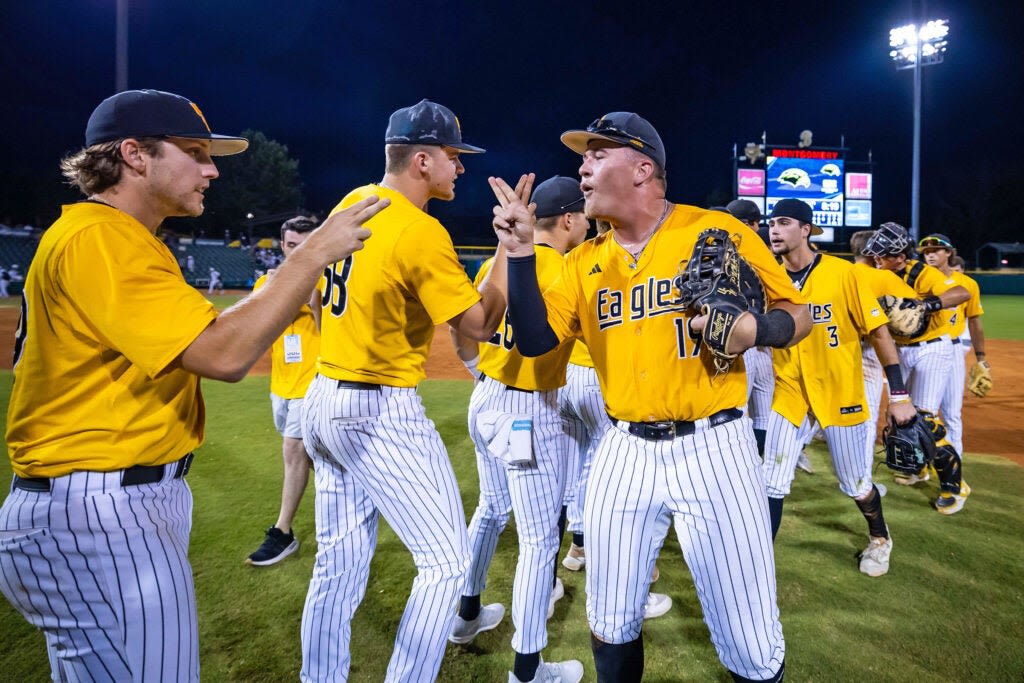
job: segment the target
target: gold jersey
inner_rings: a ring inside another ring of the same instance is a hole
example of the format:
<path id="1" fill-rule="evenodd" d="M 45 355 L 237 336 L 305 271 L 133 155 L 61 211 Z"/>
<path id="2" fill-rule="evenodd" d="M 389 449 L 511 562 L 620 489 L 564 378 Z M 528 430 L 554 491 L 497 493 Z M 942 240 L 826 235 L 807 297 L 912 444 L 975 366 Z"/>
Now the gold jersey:
<path id="1" fill-rule="evenodd" d="M 571 364 L 590 368 L 594 368 L 594 363 L 588 348 L 585 343 L 577 339 L 573 346 L 569 361 Z"/>
<path id="2" fill-rule="evenodd" d="M 310 383 L 315 376 L 320 343 L 320 335 L 312 310 L 308 304 L 303 304 L 293 321 L 284 332 L 271 346 L 271 358 L 272 364 L 270 392 L 282 398 L 289 399 L 300 399 L 304 397 Z M 254 284 L 254 292 L 265 284 L 268 276 L 263 274 Z"/>
<path id="3" fill-rule="evenodd" d="M 505 316 L 490 341 L 479 344 L 479 371 L 503 384 L 521 389 L 546 391 L 556 389 L 564 385 L 566 381 L 566 368 L 573 345 L 567 340 L 554 349 L 536 358 L 523 357 L 514 343 L 514 332 Z M 558 251 L 545 245 L 538 245 L 536 252 L 536 268 L 538 283 L 542 291 L 560 275 L 565 258 Z M 493 257 L 483 264 L 477 276 L 477 286 L 484 280 L 493 263 Z"/>
<path id="4" fill-rule="evenodd" d="M 740 252 L 762 276 L 769 304 L 783 299 L 800 305 L 806 302 L 755 232 L 726 213 L 677 204 L 636 260 L 614 240 L 614 230 L 585 242 L 568 253 L 561 276 L 544 293 L 549 323 L 560 340 L 580 337 L 589 348 L 610 416 L 630 421 L 697 420 L 724 409 L 746 405 L 747 382 L 739 359 L 730 372 L 716 375 L 710 353 L 687 333 L 688 316 L 676 303 L 678 292 L 672 285 L 683 261 L 688 258 L 701 231 L 718 226 L 734 234 Z"/>
<path id="5" fill-rule="evenodd" d="M 773 349 L 773 362 L 776 378 L 772 409 L 798 427 L 809 413 L 813 413 L 822 427 L 855 425 L 864 422 L 869 417 L 864 390 L 861 338 L 889 321 L 874 293 L 858 274 L 854 265 L 845 260 L 825 254 L 818 254 L 807 273 L 795 284 L 806 297 L 812 321 L 812 330 L 808 336 L 792 347 L 785 349 Z"/>
<path id="6" fill-rule="evenodd" d="M 877 298 L 887 295 L 897 296 L 904 298 L 918 298 L 917 292 L 903 281 L 901 277 L 892 271 L 881 269 L 862 263 L 854 263 L 854 271 L 856 276 L 869 291 Z"/>
<path id="7" fill-rule="evenodd" d="M 159 465 L 179 459 L 202 443 L 205 413 L 198 377 L 174 365 L 176 359 L 216 317 L 214 306 L 184 280 L 178 263 L 165 245 L 134 217 L 102 203 L 83 202 L 63 207 L 61 217 L 44 233 L 26 278 L 15 351 L 14 382 L 9 405 L 6 439 L 14 473 L 22 477 L 59 477 L 75 471 L 110 471 L 138 465 Z"/>
<path id="8" fill-rule="evenodd" d="M 980 298 L 980 288 L 974 279 L 957 271 L 952 271 L 950 275 L 956 285 L 963 286 L 970 294 L 970 298 L 953 309 L 944 309 L 933 315 L 934 318 L 940 316 L 946 320 L 948 325 L 948 332 L 953 339 L 962 336 L 965 330 L 968 318 L 981 316 L 984 312 Z"/>
<path id="9" fill-rule="evenodd" d="M 916 260 L 908 260 L 904 268 L 896 273 L 905 282 L 917 292 L 919 297 L 938 296 L 957 285 L 956 279 L 947 276 L 938 269 Z M 949 315 L 941 315 L 941 311 L 931 316 L 925 332 L 910 341 L 914 342 L 927 341 L 950 333 Z"/>
<path id="10" fill-rule="evenodd" d="M 328 266 L 318 286 L 322 296 L 320 357 L 317 370 L 328 378 L 381 384 L 399 387 L 415 387 L 425 376 L 424 368 L 435 326 L 465 312 L 481 299 L 457 258 L 451 238 L 441 223 L 414 205 L 400 192 L 377 185 L 368 185 L 353 190 L 334 208 L 337 212 L 371 195 L 391 199 L 391 205 L 364 224 L 373 233 L 363 248 L 345 260 Z"/>

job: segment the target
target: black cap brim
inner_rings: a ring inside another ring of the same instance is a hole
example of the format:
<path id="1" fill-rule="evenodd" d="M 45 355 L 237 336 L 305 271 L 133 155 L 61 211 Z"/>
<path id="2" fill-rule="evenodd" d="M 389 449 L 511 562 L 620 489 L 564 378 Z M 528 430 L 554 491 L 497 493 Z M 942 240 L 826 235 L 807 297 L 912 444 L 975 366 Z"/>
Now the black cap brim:
<path id="1" fill-rule="evenodd" d="M 443 147 L 448 147 L 457 150 L 461 153 L 485 153 L 486 149 L 467 144 L 463 142 L 455 144 L 447 143 L 442 144 Z"/>

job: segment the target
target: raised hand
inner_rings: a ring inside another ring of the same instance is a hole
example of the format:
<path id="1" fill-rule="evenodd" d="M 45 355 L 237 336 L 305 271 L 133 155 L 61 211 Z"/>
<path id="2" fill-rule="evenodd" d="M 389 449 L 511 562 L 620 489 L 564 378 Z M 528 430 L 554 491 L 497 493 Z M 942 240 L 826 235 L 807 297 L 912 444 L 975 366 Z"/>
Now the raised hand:
<path id="1" fill-rule="evenodd" d="M 488 181 L 494 193 L 498 203 L 493 210 L 494 216 L 492 224 L 499 241 L 508 251 L 509 256 L 525 256 L 533 253 L 533 239 L 535 224 L 535 204 L 528 204 L 536 174 L 530 173 L 522 175 L 514 188 L 501 178 L 489 177 Z"/>
<path id="2" fill-rule="evenodd" d="M 371 236 L 371 231 L 363 227 L 364 223 L 376 215 L 390 204 L 390 199 L 381 199 L 375 195 L 362 200 L 331 216 L 319 226 L 301 246 L 306 246 L 310 243 L 324 258 L 324 265 L 345 259 L 354 252 L 363 248 L 363 242 Z"/>

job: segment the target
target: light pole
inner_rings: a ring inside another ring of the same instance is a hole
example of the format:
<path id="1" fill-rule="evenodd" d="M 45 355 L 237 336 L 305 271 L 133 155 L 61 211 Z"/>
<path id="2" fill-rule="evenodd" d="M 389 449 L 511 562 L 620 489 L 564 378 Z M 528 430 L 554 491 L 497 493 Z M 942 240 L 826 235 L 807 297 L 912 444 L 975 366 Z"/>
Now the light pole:
<path id="1" fill-rule="evenodd" d="M 910 236 L 913 242 L 917 242 L 919 234 L 920 188 L 920 145 L 921 123 L 921 67 L 942 62 L 947 46 L 948 20 L 932 20 L 920 25 L 912 24 L 896 28 L 890 30 L 890 55 L 898 70 L 914 68 L 914 88 L 913 92 L 914 108 L 912 175 L 912 198 Z"/>

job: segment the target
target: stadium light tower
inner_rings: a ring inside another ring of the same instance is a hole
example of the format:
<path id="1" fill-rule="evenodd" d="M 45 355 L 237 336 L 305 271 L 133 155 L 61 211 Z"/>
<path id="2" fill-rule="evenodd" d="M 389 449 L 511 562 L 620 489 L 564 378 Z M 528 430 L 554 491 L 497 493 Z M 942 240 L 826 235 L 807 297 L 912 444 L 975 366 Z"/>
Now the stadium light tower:
<path id="1" fill-rule="evenodd" d="M 920 176 L 921 91 L 921 69 L 925 66 L 942 62 L 947 46 L 947 38 L 949 30 L 947 20 L 932 20 L 920 25 L 912 24 L 896 28 L 890 30 L 890 55 L 898 70 L 914 69 L 914 111 L 911 226 L 909 234 L 916 244 L 919 234 Z"/>

